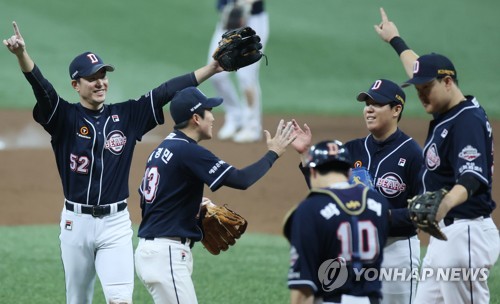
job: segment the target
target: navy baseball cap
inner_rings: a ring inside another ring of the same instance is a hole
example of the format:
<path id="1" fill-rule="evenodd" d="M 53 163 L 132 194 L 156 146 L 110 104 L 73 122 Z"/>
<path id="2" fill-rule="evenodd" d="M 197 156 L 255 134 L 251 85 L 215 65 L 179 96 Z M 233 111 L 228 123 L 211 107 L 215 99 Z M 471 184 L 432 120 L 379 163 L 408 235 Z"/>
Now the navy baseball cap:
<path id="1" fill-rule="evenodd" d="M 196 113 L 199 108 L 207 109 L 216 107 L 220 105 L 223 101 L 223 99 L 219 97 L 211 98 L 207 98 L 200 90 L 195 87 L 189 87 L 177 92 L 170 103 L 170 112 L 175 124 L 178 124 L 188 120 Z"/>
<path id="2" fill-rule="evenodd" d="M 402 87 L 406 87 L 410 85 L 421 84 L 427 83 L 435 79 L 443 78 L 447 76 L 451 77 L 455 80 L 457 80 L 457 72 L 452 62 L 446 57 L 442 55 L 433 53 L 419 57 L 415 62 L 413 68 L 413 78 L 410 79 L 403 84 Z"/>
<path id="3" fill-rule="evenodd" d="M 358 94 L 357 99 L 358 101 L 363 102 L 370 98 L 374 100 L 377 103 L 383 104 L 396 103 L 404 106 L 406 97 L 404 92 L 401 87 L 397 84 L 389 80 L 383 79 L 379 79 L 374 82 L 371 87 L 367 92 L 362 92 Z"/>
<path id="4" fill-rule="evenodd" d="M 322 165 L 327 163 L 336 162 L 346 166 L 348 168 L 352 166 L 352 162 L 351 157 L 348 150 L 341 141 L 337 140 L 332 140 L 328 141 L 323 141 L 316 144 L 311 147 L 308 152 L 308 158 L 306 166 L 311 168 L 315 168 Z"/>
<path id="5" fill-rule="evenodd" d="M 115 70 L 113 66 L 108 64 L 104 64 L 102 60 L 97 54 L 87 51 L 75 57 L 69 66 L 69 70 L 70 78 L 74 80 L 82 77 L 86 77 L 94 74 L 102 68 L 104 68 L 108 71 L 111 72 Z"/>

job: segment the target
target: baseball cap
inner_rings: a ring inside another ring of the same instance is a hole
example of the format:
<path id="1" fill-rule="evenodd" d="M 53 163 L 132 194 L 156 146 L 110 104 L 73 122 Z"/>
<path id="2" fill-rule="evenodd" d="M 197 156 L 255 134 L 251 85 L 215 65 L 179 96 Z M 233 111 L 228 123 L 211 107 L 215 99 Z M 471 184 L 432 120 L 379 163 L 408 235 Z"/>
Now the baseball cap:
<path id="1" fill-rule="evenodd" d="M 314 145 L 309 149 L 308 154 L 308 158 L 306 166 L 311 168 L 315 168 L 324 164 L 332 162 L 336 162 L 346 166 L 348 168 L 352 166 L 351 157 L 348 150 L 341 141 L 337 140 L 330 140 L 328 141 L 322 141 Z"/>
<path id="2" fill-rule="evenodd" d="M 213 108 L 219 106 L 223 101 L 223 99 L 219 97 L 211 98 L 207 98 L 200 90 L 195 87 L 189 87 L 177 92 L 170 103 L 170 113 L 176 125 L 190 119 L 194 113 L 196 113 L 200 107 L 204 109 Z"/>
<path id="3" fill-rule="evenodd" d="M 397 84 L 389 80 L 385 79 L 379 79 L 374 82 L 371 87 L 368 91 L 359 93 L 356 100 L 363 102 L 369 98 L 373 99 L 376 103 L 385 104 L 393 103 L 393 102 L 404 106 L 406 97 L 404 92 L 401 87 Z"/>
<path id="4" fill-rule="evenodd" d="M 452 62 L 446 57 L 442 55 L 433 53 L 419 57 L 415 62 L 413 68 L 413 78 L 410 79 L 403 84 L 402 87 L 406 87 L 410 85 L 423 84 L 431 81 L 437 78 L 444 78 L 445 76 L 449 76 L 456 80 L 457 78 L 457 72 Z"/>
<path id="5" fill-rule="evenodd" d="M 98 71 L 102 68 L 104 68 L 108 71 L 111 72 L 115 70 L 113 66 L 108 64 L 104 64 L 102 60 L 97 54 L 87 51 L 75 57 L 70 64 L 69 69 L 70 78 L 74 80 L 82 77 L 86 77 L 92 75 Z"/>

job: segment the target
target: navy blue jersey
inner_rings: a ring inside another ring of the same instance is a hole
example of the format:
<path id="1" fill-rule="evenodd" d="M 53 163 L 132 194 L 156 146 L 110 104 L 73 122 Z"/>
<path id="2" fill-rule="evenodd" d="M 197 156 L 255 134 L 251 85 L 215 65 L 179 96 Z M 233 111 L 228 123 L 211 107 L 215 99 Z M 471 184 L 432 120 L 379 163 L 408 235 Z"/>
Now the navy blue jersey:
<path id="1" fill-rule="evenodd" d="M 496 205 L 491 196 L 493 167 L 493 138 L 492 129 L 485 112 L 474 97 L 467 95 L 467 100 L 462 102 L 444 114 L 437 116 L 430 122 L 429 131 L 424 148 L 424 161 L 425 165 L 421 173 L 422 181 L 424 185 L 424 191 L 432 191 L 442 188 L 451 189 L 462 175 L 472 175 L 483 185 L 466 202 L 450 210 L 446 217 L 467 218 L 474 218 L 489 215 Z"/>
<path id="2" fill-rule="evenodd" d="M 417 177 L 423 165 L 422 150 L 416 141 L 398 129 L 398 130 L 383 142 L 376 141 L 371 134 L 366 137 L 349 141 L 345 145 L 348 149 L 354 163 L 353 167 L 365 167 L 369 172 L 373 178 L 373 186 L 379 193 L 386 197 L 389 202 L 392 209 L 402 209 L 403 213 L 393 212 L 394 227 L 391 225 L 390 236 L 407 236 L 416 234 L 416 230 L 406 214 L 408 204 L 407 200 L 418 194 L 421 190 L 421 180 Z M 404 218 L 396 218 L 399 216 Z"/>
<path id="3" fill-rule="evenodd" d="M 156 126 L 164 122 L 162 106 L 172 98 L 178 88 L 171 88 L 165 83 L 137 99 L 115 104 L 104 104 L 103 108 L 98 111 L 93 111 L 85 108 L 79 103 L 74 104 L 68 102 L 59 96 L 51 84 L 43 76 L 39 69 L 35 66 L 32 72 L 24 74 L 34 90 L 37 101 L 33 111 L 34 118 L 51 136 L 51 142 L 62 183 L 65 198 L 69 201 L 82 204 L 101 205 L 117 202 L 129 197 L 128 181 L 131 162 L 136 142 L 141 140 L 143 135 Z M 197 85 L 194 75 L 186 75 L 181 82 L 187 86 Z"/>
<path id="4" fill-rule="evenodd" d="M 313 189 L 305 200 L 301 202 L 292 215 L 288 217 L 286 225 L 290 227 L 290 232 L 287 237 L 291 243 L 290 268 L 288 278 L 288 285 L 290 289 L 307 287 L 314 291 L 316 297 L 321 297 L 326 301 L 342 294 L 357 296 L 373 296 L 380 297 L 381 282 L 377 279 L 373 280 L 367 280 L 360 276 L 360 281 L 355 279 L 353 267 L 379 270 L 383 257 L 383 250 L 388 236 L 388 203 L 386 199 L 376 192 L 362 185 L 349 185 L 345 184 L 346 188 L 337 188 Z M 322 274 L 320 268 L 326 261 L 341 258 L 346 262 L 348 276 L 344 285 L 328 291 L 328 280 L 321 280 Z"/>
<path id="5" fill-rule="evenodd" d="M 205 184 L 213 191 L 218 189 L 229 172 L 235 169 L 220 159 L 211 152 L 178 130 L 169 135 L 151 154 L 148 159 L 142 183 L 139 189 L 141 197 L 142 219 L 137 236 L 142 238 L 151 237 L 183 237 L 198 241 L 202 239 L 202 233 L 197 220 Z"/>

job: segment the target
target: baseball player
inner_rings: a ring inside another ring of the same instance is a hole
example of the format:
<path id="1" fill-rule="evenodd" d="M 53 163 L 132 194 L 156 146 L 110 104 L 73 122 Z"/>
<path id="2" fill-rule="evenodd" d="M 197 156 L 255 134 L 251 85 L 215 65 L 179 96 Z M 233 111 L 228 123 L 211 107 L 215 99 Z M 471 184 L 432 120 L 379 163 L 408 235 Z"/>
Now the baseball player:
<path id="1" fill-rule="evenodd" d="M 475 97 L 463 94 L 458 85 L 457 71 L 451 61 L 443 55 L 432 53 L 420 57 L 409 48 L 401 37 L 395 24 L 389 20 L 384 10 L 380 9 L 382 22 L 375 26 L 375 30 L 384 41 L 389 42 L 399 56 L 410 79 L 404 85 L 415 85 L 420 100 L 426 112 L 433 115 L 423 150 L 424 162 L 420 175 L 423 185 L 423 192 L 445 188 L 449 191 L 440 204 L 436 218 L 449 241 L 442 241 L 432 237 L 422 264 L 422 270 L 448 269 L 453 268 L 473 270 L 492 268 L 498 257 L 500 248 L 499 232 L 491 218 L 491 214 L 496 205 L 492 199 L 493 147 L 492 129 L 485 112 Z M 422 280 L 417 288 L 416 303 L 489 303 L 489 292 L 487 280 L 475 280 L 470 276 L 465 276 L 458 280 L 438 280 L 435 272 L 431 276 Z"/>
<path id="2" fill-rule="evenodd" d="M 366 126 L 370 134 L 365 137 L 348 141 L 345 145 L 350 152 L 353 163 L 352 181 L 357 182 L 361 181 L 365 184 L 370 185 L 390 202 L 390 223 L 389 236 L 384 252 L 382 267 L 392 271 L 396 268 L 399 273 L 406 273 L 412 280 L 391 279 L 387 280 L 383 277 L 382 291 L 383 297 L 381 303 L 412 303 L 416 290 L 416 276 L 409 276 L 414 271 L 418 271 L 420 264 L 420 244 L 415 227 L 409 217 L 407 206 L 407 200 L 418 194 L 421 187 L 420 181 L 415 173 L 419 171 L 423 163 L 422 151 L 416 141 L 401 131 L 398 126 L 406 100 L 406 96 L 400 86 L 389 80 L 383 79 L 377 79 L 368 90 L 358 94 L 357 100 L 366 103 L 363 112 Z M 295 121 L 295 126 L 302 135 L 292 144 L 300 154 L 305 152 L 311 141 L 311 130 L 304 124 L 304 132 Z M 303 166 L 303 173 L 308 177 L 309 171 Z M 363 180 L 367 175 L 368 181 Z"/>
<path id="3" fill-rule="evenodd" d="M 379 272 L 383 256 L 383 249 L 386 242 L 388 230 L 388 201 L 378 193 L 361 184 L 352 185 L 348 182 L 348 178 L 352 161 L 347 149 L 340 141 L 321 141 L 310 148 L 305 165 L 310 172 L 311 192 L 286 219 L 284 232 L 291 245 L 290 256 L 290 269 L 288 275 L 288 286 L 291 290 L 291 303 L 313 303 L 314 298 L 321 303 L 379 303 L 381 284 L 379 280 L 370 280 L 363 276 L 356 278 L 356 272 L 366 268 Z"/>
<path id="4" fill-rule="evenodd" d="M 253 142 L 260 140 L 262 136 L 262 117 L 261 90 L 259 76 L 260 64 L 253 64 L 237 71 L 235 75 L 237 79 L 237 87 L 233 82 L 230 75 L 226 73 L 221 73 L 211 78 L 211 80 L 218 95 L 224 99 L 225 123 L 218 133 L 218 139 L 225 140 L 231 139 L 236 142 L 240 143 Z M 254 29 L 261 39 L 262 47 L 263 52 L 269 36 L 269 18 L 263 0 L 217 0 L 217 8 L 219 12 L 222 12 L 228 3 L 233 3 L 239 1 L 251 6 L 250 13 L 246 21 L 246 25 Z M 209 49 L 208 60 L 210 61 L 213 53 L 216 49 L 223 33 L 227 31 L 223 23 L 223 18 L 219 18 L 212 37 Z"/>
<path id="5" fill-rule="evenodd" d="M 51 142 L 62 184 L 65 199 L 61 217 L 60 248 L 65 275 L 67 303 L 92 303 L 96 271 L 99 276 L 107 303 L 132 303 L 134 271 L 131 222 L 127 208 L 128 180 L 133 151 L 137 141 L 146 133 L 157 125 L 164 122 L 162 107 L 170 101 L 175 92 L 184 88 L 197 85 L 215 73 L 223 71 L 216 61 L 193 72 L 167 81 L 137 99 L 109 105 L 105 104 L 109 82 L 106 73 L 114 71 L 114 66 L 104 63 L 98 55 L 92 52 L 86 52 L 76 56 L 68 68 L 72 86 L 79 96 L 79 103 L 70 103 L 60 96 L 28 54 L 25 41 L 14 21 L 14 35 L 2 42 L 17 58 L 21 69 L 32 88 L 37 101 L 33 111 L 34 118 L 51 136 Z"/>
<path id="6" fill-rule="evenodd" d="M 140 239 L 135 254 L 135 263 L 138 276 L 147 288 L 156 303 L 198 303 L 191 276 L 193 269 L 193 260 L 190 248 L 204 237 L 202 229 L 198 221 L 198 217 L 203 196 L 204 184 L 214 192 L 223 186 L 239 189 L 246 189 L 262 177 L 282 154 L 293 139 L 292 134 L 293 129 L 291 121 L 286 124 L 281 119 L 274 138 L 265 130 L 268 150 L 264 156 L 254 163 L 243 169 L 237 169 L 219 158 L 198 143 L 212 138 L 212 128 L 214 120 L 212 109 L 222 104 L 222 98 L 208 98 L 196 88 L 190 87 L 176 93 L 170 104 L 170 112 L 175 124 L 174 129 L 156 149 L 152 151 L 148 159 L 142 183 L 139 189 L 141 197 L 142 219 L 138 234 Z"/>

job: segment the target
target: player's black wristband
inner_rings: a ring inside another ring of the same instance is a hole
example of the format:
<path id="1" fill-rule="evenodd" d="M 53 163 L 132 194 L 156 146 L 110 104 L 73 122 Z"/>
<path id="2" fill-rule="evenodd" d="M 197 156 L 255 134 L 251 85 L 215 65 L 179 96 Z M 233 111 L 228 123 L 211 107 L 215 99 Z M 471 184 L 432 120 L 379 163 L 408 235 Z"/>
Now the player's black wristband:
<path id="1" fill-rule="evenodd" d="M 457 184 L 459 184 L 465 187 L 467 191 L 468 197 L 467 199 L 471 197 L 480 188 L 481 184 L 481 182 L 476 178 L 470 174 L 461 175 L 457 182 Z"/>
<path id="2" fill-rule="evenodd" d="M 397 53 L 399 57 L 399 55 L 403 52 L 410 49 L 402 38 L 398 36 L 392 38 L 389 43 Z"/>

